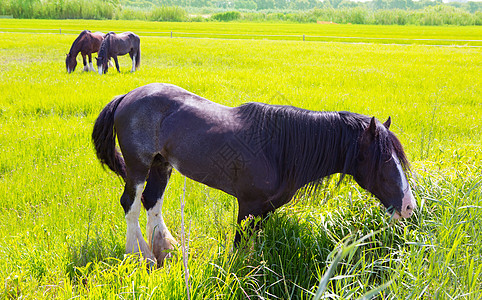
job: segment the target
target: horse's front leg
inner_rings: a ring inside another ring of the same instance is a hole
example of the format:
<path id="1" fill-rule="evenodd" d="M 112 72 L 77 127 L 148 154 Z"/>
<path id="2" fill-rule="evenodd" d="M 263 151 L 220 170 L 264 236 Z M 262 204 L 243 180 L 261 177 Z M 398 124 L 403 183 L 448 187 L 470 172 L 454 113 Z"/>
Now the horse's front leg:
<path id="1" fill-rule="evenodd" d="M 114 59 L 116 68 L 119 73 L 120 73 L 120 69 L 117 56 L 113 56 L 112 58 Z"/>
<path id="2" fill-rule="evenodd" d="M 92 59 L 92 53 L 90 53 L 88 54 L 89 58 L 89 71 L 91 71 L 95 72 L 95 70 L 93 66 Z"/>
<path id="3" fill-rule="evenodd" d="M 83 71 L 89 71 L 89 66 L 87 65 L 86 54 L 82 53 L 83 63 L 84 67 Z"/>
<path id="4" fill-rule="evenodd" d="M 171 166 L 163 162 L 157 162 L 156 165 L 151 167 L 146 187 L 143 194 L 143 203 L 147 213 L 147 220 L 146 231 L 148 242 L 155 257 L 156 257 L 159 267 L 163 265 L 165 259 L 169 259 L 172 255 L 172 252 L 178 243 L 172 236 L 165 223 L 162 215 L 163 195 L 169 179 L 172 170 Z"/>
<path id="5" fill-rule="evenodd" d="M 270 211 L 263 209 L 263 201 L 252 201 L 251 199 L 247 200 L 242 198 L 238 198 L 238 212 L 237 227 L 234 242 L 234 247 L 237 248 L 244 239 L 244 243 L 245 242 L 249 241 L 254 234 L 259 230 L 265 217 L 267 217 Z M 261 220 L 256 220 L 257 217 L 261 217 Z M 244 222 L 244 226 L 242 226 Z"/>

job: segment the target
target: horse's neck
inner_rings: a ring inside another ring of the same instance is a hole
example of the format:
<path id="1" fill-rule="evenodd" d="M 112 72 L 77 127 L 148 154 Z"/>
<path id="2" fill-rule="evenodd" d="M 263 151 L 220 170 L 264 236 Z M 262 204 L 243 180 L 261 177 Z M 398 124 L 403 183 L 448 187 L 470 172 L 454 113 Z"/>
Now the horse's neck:
<path id="1" fill-rule="evenodd" d="M 336 112 L 328 112 L 324 113 L 313 113 L 310 122 L 314 129 L 315 136 L 305 136 L 306 151 L 304 155 L 308 156 L 304 158 L 305 162 L 300 167 L 300 172 L 307 172 L 308 176 L 303 184 L 338 173 L 348 174 L 352 175 L 356 158 L 358 137 L 358 130 L 347 124 L 345 120 Z"/>
<path id="2" fill-rule="evenodd" d="M 325 152 L 322 154 L 333 159 L 333 164 L 331 164 L 331 168 L 325 176 L 332 175 L 338 173 L 353 175 L 353 170 L 356 162 L 356 158 L 358 150 L 358 139 L 361 132 L 360 128 L 347 123 L 346 119 L 342 117 L 339 113 L 333 113 L 338 115 L 337 117 L 330 120 L 325 120 L 330 126 L 330 130 L 327 130 L 325 141 L 335 141 L 328 147 L 324 148 Z"/>
<path id="3" fill-rule="evenodd" d="M 75 57 L 76 57 L 81 50 L 82 41 L 78 40 L 72 46 L 69 52 L 69 54 Z"/>

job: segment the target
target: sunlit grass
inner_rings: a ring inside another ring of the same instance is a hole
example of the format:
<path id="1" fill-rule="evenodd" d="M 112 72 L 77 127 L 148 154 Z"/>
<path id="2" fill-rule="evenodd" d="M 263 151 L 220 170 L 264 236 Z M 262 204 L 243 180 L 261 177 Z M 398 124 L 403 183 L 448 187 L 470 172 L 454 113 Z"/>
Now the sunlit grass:
<path id="1" fill-rule="evenodd" d="M 95 20 L 36 20 L 34 26 L 30 20 L 14 19 L 0 20 L 1 31 L 12 32 L 31 32 L 55 34 L 73 34 L 77 35 L 84 29 L 107 32 L 112 31 L 120 32 L 127 31 L 132 31 L 142 36 L 151 36 L 167 38 L 171 37 L 178 38 L 211 38 L 234 39 L 289 40 L 303 41 L 303 35 L 306 41 L 318 41 L 359 43 L 407 44 L 482 46 L 480 39 L 482 32 L 480 26 L 428 26 L 366 25 L 339 24 L 335 25 L 275 23 L 231 22 L 209 22 L 205 23 L 189 22 L 156 22 L 113 20 L 107 22 Z"/>
<path id="2" fill-rule="evenodd" d="M 214 101 L 232 106 L 251 101 L 293 105 L 315 110 L 347 110 L 375 116 L 382 120 L 392 116 L 392 129 L 400 138 L 412 163 L 414 193 L 420 206 L 417 214 L 410 220 L 392 223 L 377 201 L 349 180 L 336 190 L 335 181 L 311 197 L 304 197 L 282 208 L 268 220 L 251 245 L 237 251 L 231 251 L 237 205 L 233 197 L 188 180 L 185 209 L 190 249 L 189 261 L 192 296 L 197 299 L 223 299 L 258 298 L 309 299 L 314 295 L 327 268 L 343 242 L 377 232 L 338 265 L 324 295 L 336 294 L 341 299 L 354 299 L 392 280 L 379 296 L 388 299 L 447 299 L 457 296 L 467 299 L 479 299 L 482 293 L 481 206 L 482 158 L 481 49 L 474 48 L 380 45 L 257 40 L 174 39 L 141 37 L 142 59 L 139 72 L 130 73 L 130 58 L 120 58 L 121 74 L 112 69 L 105 75 L 81 72 L 80 67 L 72 74 L 66 74 L 64 58 L 75 36 L 14 33 L 0 33 L 2 43 L 0 47 L 0 263 L 1 297 L 52 298 L 128 298 L 179 299 L 185 297 L 182 263 L 179 256 L 162 269 L 149 271 L 134 258 L 124 257 L 125 224 L 123 211 L 119 201 L 124 184 L 110 172 L 105 172 L 96 159 L 90 139 L 93 122 L 104 105 L 115 96 L 151 82 L 173 83 Z M 180 236 L 180 200 L 184 179 L 176 171 L 171 178 L 163 210 L 167 224 L 176 238 Z M 121 31 L 125 28 L 115 22 L 95 22 L 98 27 Z M 25 26 L 42 28 L 44 21 L 22 21 Z M 136 28 L 140 23 L 123 21 L 122 26 Z M 143 212 L 140 222 L 143 229 L 146 221 Z"/>

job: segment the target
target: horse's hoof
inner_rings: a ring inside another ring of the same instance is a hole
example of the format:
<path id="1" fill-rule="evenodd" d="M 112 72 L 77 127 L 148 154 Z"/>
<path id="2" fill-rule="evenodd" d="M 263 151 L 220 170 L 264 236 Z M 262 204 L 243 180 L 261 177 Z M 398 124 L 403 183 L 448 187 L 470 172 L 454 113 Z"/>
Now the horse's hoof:
<path id="1" fill-rule="evenodd" d="M 154 255 L 157 261 L 158 267 L 162 267 L 165 261 L 171 259 L 175 254 L 176 247 L 178 244 L 176 240 L 172 236 L 169 232 L 165 232 L 162 234 L 157 234 L 153 240 L 152 249 Z"/>

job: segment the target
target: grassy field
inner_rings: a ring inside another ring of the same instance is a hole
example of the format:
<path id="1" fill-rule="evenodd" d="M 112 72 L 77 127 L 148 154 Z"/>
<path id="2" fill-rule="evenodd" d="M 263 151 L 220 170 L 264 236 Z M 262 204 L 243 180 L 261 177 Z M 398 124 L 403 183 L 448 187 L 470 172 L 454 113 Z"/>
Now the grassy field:
<path id="1" fill-rule="evenodd" d="M 378 201 L 348 179 L 336 190 L 333 181 L 315 195 L 298 199 L 273 214 L 249 249 L 232 250 L 236 212 L 236 199 L 187 179 L 185 217 L 189 243 L 190 288 L 192 299 L 312 299 L 328 267 L 344 244 L 369 234 L 373 234 L 341 260 L 322 295 L 327 299 L 358 299 L 376 287 L 383 287 L 374 297 L 380 299 L 480 299 L 482 295 L 482 117 L 482 48 L 329 43 L 273 40 L 171 39 L 152 36 L 148 32 L 172 29 L 226 33 L 259 32 L 274 34 L 274 28 L 299 33 L 287 25 L 219 24 L 170 24 L 133 22 L 0 20 L 0 28 L 71 28 L 73 32 L 83 29 L 146 32 L 141 38 L 142 58 L 140 71 L 130 74 L 130 58 L 120 57 L 121 74 L 111 70 L 105 76 L 76 70 L 72 75 L 65 72 L 65 56 L 76 35 L 0 32 L 0 288 L 0 298 L 49 299 L 53 298 L 108 299 L 185 299 L 184 271 L 180 254 L 163 269 L 149 270 L 132 257 L 124 257 L 125 225 L 123 210 L 119 202 L 123 183 L 110 172 L 104 171 L 96 159 L 90 139 L 93 123 L 101 109 L 115 96 L 151 82 L 172 83 L 219 103 L 232 106 L 252 101 L 294 105 L 315 110 L 347 110 L 374 116 L 382 120 L 392 116 L 392 128 L 404 145 L 414 172 L 411 181 L 420 209 L 410 220 L 391 222 Z M 164 205 L 166 222 L 174 236 L 180 241 L 180 200 L 185 179 L 174 171 Z M 335 36 L 346 35 L 346 29 L 363 36 L 413 37 L 427 35 L 411 27 L 348 26 L 328 27 Z M 473 39 L 481 36 L 481 28 L 425 28 L 435 38 Z M 299 25 L 316 32 L 318 25 Z M 145 228 L 145 215 L 141 213 L 141 228 Z"/>
<path id="2" fill-rule="evenodd" d="M 117 32 L 132 31 L 144 36 L 170 37 L 172 31 L 174 37 L 209 38 L 238 39 L 291 40 L 302 41 L 304 36 L 306 41 L 351 42 L 361 43 L 365 42 L 389 44 L 416 44 L 439 45 L 482 46 L 482 29 L 478 26 L 398 26 L 390 25 L 384 26 L 339 24 L 335 25 L 323 24 L 256 23 L 212 22 L 207 23 L 185 22 L 166 22 L 118 21 L 72 20 L 37 20 L 34 26 L 30 20 L 18 20 L 0 19 L 0 32 L 26 32 L 79 34 L 84 28 L 106 32 L 113 30 Z"/>

